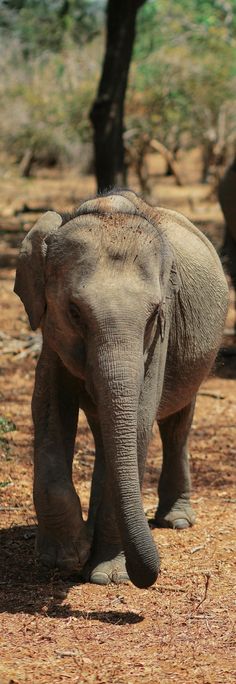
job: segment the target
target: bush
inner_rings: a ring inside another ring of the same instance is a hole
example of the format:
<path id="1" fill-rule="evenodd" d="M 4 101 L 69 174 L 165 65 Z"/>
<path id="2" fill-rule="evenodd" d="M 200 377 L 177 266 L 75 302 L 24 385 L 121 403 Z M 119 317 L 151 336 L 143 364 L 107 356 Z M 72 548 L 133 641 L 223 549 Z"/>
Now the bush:
<path id="1" fill-rule="evenodd" d="M 189 146 L 203 144 L 210 140 L 217 140 L 224 117 L 225 137 L 230 137 L 232 144 L 236 139 L 235 115 L 236 111 L 236 12 L 236 0 L 224 3 L 219 0 L 194 0 L 190 3 L 185 0 L 154 0 L 144 5 L 139 15 L 136 45 L 130 79 L 126 110 L 129 127 L 137 127 L 158 138 L 170 148 L 178 147 L 184 134 L 188 138 Z"/>
<path id="2" fill-rule="evenodd" d="M 94 94 L 94 88 L 99 76 L 99 65 L 96 58 L 100 48 L 95 43 L 81 52 L 74 45 L 64 53 L 54 54 L 49 52 L 25 61 L 20 43 L 16 41 L 9 47 L 3 44 L 0 53 L 0 94 L 2 104 L 0 122 L 0 131 L 1 147 L 19 163 L 22 159 L 27 149 L 31 149 L 36 162 L 47 165 L 72 162 L 78 157 L 78 151 L 81 144 L 90 141 L 92 136 L 92 131 L 89 120 L 89 110 Z"/>

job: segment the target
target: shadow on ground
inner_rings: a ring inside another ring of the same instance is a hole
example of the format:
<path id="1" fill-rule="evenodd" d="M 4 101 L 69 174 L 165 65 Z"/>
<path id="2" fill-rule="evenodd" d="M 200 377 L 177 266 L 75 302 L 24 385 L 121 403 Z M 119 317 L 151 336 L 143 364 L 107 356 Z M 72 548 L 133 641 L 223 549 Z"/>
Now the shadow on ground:
<path id="1" fill-rule="evenodd" d="M 68 580 L 63 580 L 56 571 L 52 572 L 39 568 L 34 559 L 34 543 L 36 530 L 36 526 L 14 526 L 0 531 L 1 566 L 0 585 L 0 613 L 6 612 L 13 614 L 21 613 L 28 614 L 45 614 L 50 617 L 65 619 L 71 617 L 87 620 L 94 620 L 115 625 L 123 625 L 139 623 L 143 620 L 143 616 L 131 611 L 121 611 L 115 610 L 100 611 L 72 609 L 70 603 L 61 605 L 65 600 L 70 589 L 74 586 L 78 586 L 78 603 L 82 583 L 78 577 L 73 577 Z"/>

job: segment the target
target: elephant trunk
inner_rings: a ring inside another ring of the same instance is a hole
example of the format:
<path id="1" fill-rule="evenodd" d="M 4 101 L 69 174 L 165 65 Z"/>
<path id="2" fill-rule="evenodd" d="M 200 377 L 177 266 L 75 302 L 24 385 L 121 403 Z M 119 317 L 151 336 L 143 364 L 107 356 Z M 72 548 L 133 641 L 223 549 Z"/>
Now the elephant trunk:
<path id="1" fill-rule="evenodd" d="M 104 349 L 103 345 L 99 345 L 97 356 L 98 364 L 96 368 L 96 387 L 98 395 L 98 404 L 107 466 L 114 499 L 117 521 L 125 554 L 127 570 L 131 580 L 138 588 L 145 588 L 153 584 L 157 578 L 159 567 L 159 558 L 143 509 L 140 489 L 137 454 L 137 420 L 138 406 L 143 370 L 142 349 L 138 350 L 139 362 L 132 344 L 132 359 L 127 364 L 127 352 L 130 357 L 130 343 L 128 349 L 122 350 L 117 346 L 116 352 Z"/>

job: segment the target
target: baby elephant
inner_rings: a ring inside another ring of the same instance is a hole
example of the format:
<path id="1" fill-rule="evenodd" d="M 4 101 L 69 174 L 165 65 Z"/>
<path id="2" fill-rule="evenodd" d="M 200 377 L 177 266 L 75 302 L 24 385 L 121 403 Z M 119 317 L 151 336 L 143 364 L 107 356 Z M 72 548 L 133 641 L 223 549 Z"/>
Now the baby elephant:
<path id="1" fill-rule="evenodd" d="M 228 299 L 228 288 L 218 256 L 206 237 L 181 215 L 173 211 L 150 206 L 131 191 L 115 191 L 83 203 L 73 216 L 49 211 L 41 217 L 23 241 L 16 273 L 15 291 L 23 301 L 33 330 L 41 326 L 44 344 L 37 366 L 32 406 L 35 433 L 34 482 L 34 500 L 38 521 L 37 551 L 43 563 L 70 573 L 84 569 L 84 576 L 92 582 L 103 584 L 130 580 L 138 587 L 148 587 L 157 580 L 159 559 L 142 506 L 141 489 L 147 451 L 154 420 L 158 421 L 163 447 L 163 463 L 158 490 L 159 500 L 154 522 L 159 527 L 186 528 L 193 524 L 194 516 L 190 503 L 190 481 L 187 444 L 197 389 L 211 368 L 219 346 L 225 321 Z M 79 407 L 85 411 L 94 438 L 96 453 L 91 492 L 88 522 L 83 521 L 79 499 L 72 482 L 72 465 Z"/>

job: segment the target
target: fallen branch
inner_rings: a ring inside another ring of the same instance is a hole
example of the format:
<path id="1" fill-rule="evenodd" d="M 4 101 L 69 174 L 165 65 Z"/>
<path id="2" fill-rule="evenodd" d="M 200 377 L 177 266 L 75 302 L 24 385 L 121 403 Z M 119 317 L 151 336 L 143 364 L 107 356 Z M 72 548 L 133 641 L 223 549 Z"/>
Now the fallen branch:
<path id="1" fill-rule="evenodd" d="M 191 549 L 190 552 L 192 554 L 197 552 L 201 550 L 205 547 L 205 544 L 197 546 L 196 546 Z"/>
<path id="2" fill-rule="evenodd" d="M 152 589 L 154 591 L 170 591 L 177 592 L 186 593 L 186 590 L 187 589 L 176 586 L 170 585 L 171 586 L 160 585 L 156 586 L 153 586 Z"/>
<path id="3" fill-rule="evenodd" d="M 225 399 L 225 395 L 221 394 L 220 392 L 207 390 L 202 390 L 198 392 L 199 397 L 200 396 L 205 396 L 210 397 L 216 399 L 221 399 L 219 400 Z"/>
<path id="4" fill-rule="evenodd" d="M 203 597 L 194 608 L 192 612 L 195 612 L 200 606 L 206 600 L 209 586 L 210 576 L 211 576 L 209 571 L 205 575 L 205 582 L 204 595 Z"/>

